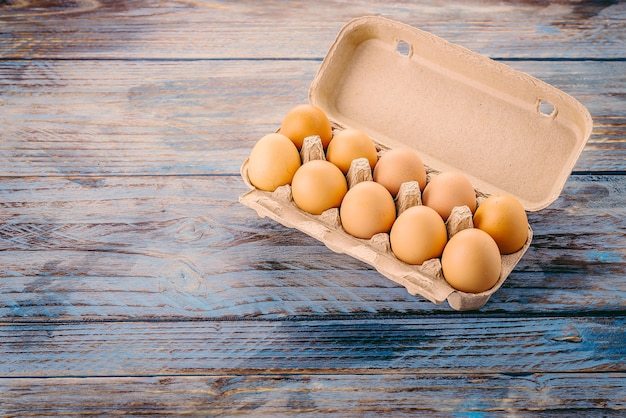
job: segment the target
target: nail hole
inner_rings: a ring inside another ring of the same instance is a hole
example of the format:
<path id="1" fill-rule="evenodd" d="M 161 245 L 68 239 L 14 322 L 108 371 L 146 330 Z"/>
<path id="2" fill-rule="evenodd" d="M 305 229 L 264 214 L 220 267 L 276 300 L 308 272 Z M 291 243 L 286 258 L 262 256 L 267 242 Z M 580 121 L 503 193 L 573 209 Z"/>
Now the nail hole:
<path id="1" fill-rule="evenodd" d="M 399 54 L 403 56 L 410 57 L 412 53 L 412 49 L 411 45 L 407 42 L 402 40 L 398 40 L 397 43 L 396 50 Z"/>
<path id="2" fill-rule="evenodd" d="M 537 105 L 537 109 L 539 113 L 545 116 L 554 116 L 556 112 L 556 107 L 551 103 L 547 101 L 540 99 Z"/>

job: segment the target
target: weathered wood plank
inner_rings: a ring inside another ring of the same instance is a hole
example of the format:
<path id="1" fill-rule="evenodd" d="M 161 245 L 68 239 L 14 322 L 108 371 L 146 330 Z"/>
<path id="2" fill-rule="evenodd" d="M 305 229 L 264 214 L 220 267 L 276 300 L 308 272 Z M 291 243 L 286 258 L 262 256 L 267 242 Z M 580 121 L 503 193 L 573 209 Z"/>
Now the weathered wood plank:
<path id="1" fill-rule="evenodd" d="M 1 377 L 80 377 L 297 373 L 310 374 L 360 374 L 393 370 L 405 373 L 517 373 L 626 372 L 625 317 L 535 317 L 521 318 L 490 316 L 434 315 L 410 318 L 390 317 L 386 318 L 336 319 L 329 317 L 311 320 L 251 321 L 189 321 L 37 323 L 0 323 L 0 344 L 3 354 L 0 370 Z"/>
<path id="2" fill-rule="evenodd" d="M 347 256 L 334 253 L 314 239 L 259 216 L 236 201 L 246 189 L 239 177 L 140 176 L 136 177 L 74 178 L 56 177 L 3 179 L 0 185 L 0 317 L 31 320 L 118 319 L 138 318 L 281 317 L 296 315 L 433 312 L 450 310 L 413 296 L 366 265 Z M 571 176 L 561 197 L 550 208 L 530 216 L 535 235 L 533 244 L 509 279 L 484 308 L 483 312 L 613 312 L 625 309 L 626 291 L 626 206 L 624 202 L 626 176 Z"/>
<path id="3" fill-rule="evenodd" d="M 409 3 L 376 1 L 352 3 L 336 1 L 319 1 L 309 4 L 298 2 L 238 2 L 193 0 L 184 2 L 160 3 L 158 8 L 148 1 L 121 2 L 81 1 L 72 2 L 52 1 L 0 2 L 0 22 L 3 32 L 0 42 L 0 57 L 9 58 L 224 58 L 319 58 L 323 56 L 339 30 L 350 19 L 364 15 L 380 15 L 397 19 L 484 54 L 501 57 L 625 58 L 623 45 L 626 40 L 623 28 L 626 5 L 622 2 L 604 2 L 566 1 L 556 2 L 531 1 L 515 2 L 449 1 L 444 5 L 433 0 Z"/>
<path id="4" fill-rule="evenodd" d="M 3 128 L 0 134 L 0 156 L 7 162 L 0 165 L 0 175 L 9 176 L 49 175 L 228 174 L 238 173 L 240 164 L 248 155 L 255 141 L 263 135 L 276 129 L 291 106 L 307 100 L 307 91 L 320 62 L 309 61 L 204 61 L 184 62 L 122 61 L 0 61 L 0 104 L 3 116 Z M 574 170 L 580 171 L 626 171 L 626 111 L 623 98 L 626 93 L 626 62 L 514 62 L 510 65 L 546 81 L 575 96 L 588 107 L 595 120 L 594 132 Z"/>
<path id="5" fill-rule="evenodd" d="M 0 379 L 0 403 L 7 416 L 27 416 L 88 414 L 147 414 L 199 415 L 208 416 L 239 415 L 258 415 L 339 416 L 346 417 L 378 414 L 402 416 L 418 413 L 446 417 L 457 414 L 481 414 L 486 411 L 492 414 L 534 415 L 540 409 L 548 413 L 573 413 L 585 415 L 620 416 L 626 408 L 626 376 L 622 373 L 522 374 L 438 374 L 371 371 L 365 374 L 350 375 L 311 374 L 177 376 L 84 378 L 32 378 Z"/>

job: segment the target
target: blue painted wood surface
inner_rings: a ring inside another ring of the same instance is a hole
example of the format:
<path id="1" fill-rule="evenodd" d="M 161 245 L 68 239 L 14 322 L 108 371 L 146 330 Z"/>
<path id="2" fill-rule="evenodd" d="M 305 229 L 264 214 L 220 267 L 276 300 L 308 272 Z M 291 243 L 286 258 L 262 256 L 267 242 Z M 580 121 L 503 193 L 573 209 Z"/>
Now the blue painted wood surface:
<path id="1" fill-rule="evenodd" d="M 76 414 L 267 415 L 353 416 L 426 414 L 430 416 L 509 415 L 621 416 L 626 408 L 626 356 L 624 328 L 626 309 L 626 94 L 625 2 L 502 2 L 466 1 L 386 2 L 204 2 L 37 1 L 0 2 L 0 394 L 0 413 L 4 416 L 63 416 Z M 332 251 L 311 238 L 256 215 L 237 201 L 246 188 L 239 175 L 239 166 L 259 137 L 276 129 L 285 113 L 295 104 L 306 101 L 309 84 L 339 29 L 351 18 L 371 13 L 408 23 L 524 71 L 571 94 L 588 107 L 594 119 L 594 132 L 555 204 L 529 217 L 535 235 L 531 247 L 503 286 L 480 311 L 459 313 L 411 295 L 364 264 Z"/>

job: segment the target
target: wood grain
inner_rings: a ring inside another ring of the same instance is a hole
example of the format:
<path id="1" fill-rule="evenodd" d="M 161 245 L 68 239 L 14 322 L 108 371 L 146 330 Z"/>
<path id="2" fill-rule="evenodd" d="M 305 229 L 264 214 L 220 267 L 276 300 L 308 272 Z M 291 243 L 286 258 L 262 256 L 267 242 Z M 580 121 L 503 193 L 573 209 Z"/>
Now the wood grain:
<path id="1" fill-rule="evenodd" d="M 155 414 L 219 416 L 236 415 L 274 416 L 287 414 L 346 417 L 379 414 L 398 416 L 412 416 L 420 413 L 438 417 L 448 417 L 452 414 L 469 415 L 482 413 L 533 416 L 541 410 L 548 414 L 577 414 L 589 416 L 617 417 L 624 413 L 626 388 L 624 373 L 502 374 L 438 374 L 396 371 L 392 373 L 336 374 L 253 374 L 212 376 L 162 376 L 103 378 L 34 378 L 0 379 L 0 401 L 8 416 L 39 416 L 49 414 L 134 414 Z"/>
<path id="2" fill-rule="evenodd" d="M 121 59 L 149 58 L 188 59 L 204 58 L 219 59 L 246 58 L 297 58 L 318 59 L 323 57 L 341 27 L 351 19 L 365 15 L 379 15 L 399 20 L 481 53 L 496 57 L 553 58 L 625 58 L 623 20 L 626 13 L 624 2 L 596 2 L 574 1 L 545 2 L 521 1 L 491 2 L 477 1 L 449 1 L 444 4 L 433 0 L 411 4 L 377 1 L 363 2 L 319 1 L 309 4 L 298 2 L 237 2 L 192 0 L 155 4 L 147 1 L 120 2 L 78 1 L 70 3 L 53 0 L 44 2 L 34 1 L 6 2 L 0 5 L 0 24 L 3 28 L 3 41 L 0 45 L 0 57 L 8 58 Z"/>
<path id="3" fill-rule="evenodd" d="M 285 114 L 296 104 L 307 101 L 307 91 L 320 63 L 305 61 L 197 61 L 192 62 L 114 61 L 0 61 L 0 99 L 4 120 L 0 155 L 12 163 L 0 165 L 0 174 L 6 176 L 68 175 L 235 174 L 257 140 L 265 134 L 276 130 Z M 623 97 L 626 92 L 626 62 L 516 62 L 508 62 L 517 69 L 531 74 L 573 95 L 589 108 L 595 122 L 593 134 L 575 167 L 577 171 L 626 171 L 626 117 L 616 109 L 624 109 Z"/>
<path id="4" fill-rule="evenodd" d="M 458 315 L 439 316 L 335 319 L 328 316 L 322 318 L 271 321 L 253 320 L 145 321 L 48 323 L 5 323 L 0 326 L 0 342 L 4 353 L 0 371 L 1 377 L 98 377 L 117 376 L 261 374 L 265 373 L 344 374 L 383 373 L 395 370 L 407 373 L 515 373 L 626 372 L 625 321 L 625 317 L 514 317 Z"/>
<path id="5" fill-rule="evenodd" d="M 622 416 L 626 407 L 625 319 L 626 315 L 626 108 L 625 1 L 489 1 L 353 2 L 321 0 L 314 3 L 290 2 L 34 0 L 0 1 L 0 371 L 0 416 L 142 415 L 467 416 Z M 532 246 L 506 282 L 481 311 L 459 313 L 411 295 L 364 264 L 331 251 L 313 239 L 259 216 L 236 201 L 245 190 L 238 168 L 259 136 L 275 130 L 290 107 L 307 99 L 307 89 L 336 34 L 349 19 L 368 14 L 386 16 L 421 28 L 537 77 L 574 96 L 590 109 L 594 130 L 559 199 L 547 209 L 528 215 L 535 234 Z"/>
<path id="6" fill-rule="evenodd" d="M 0 316 L 6 319 L 45 318 L 52 320 L 109 318 L 236 317 L 256 316 L 275 317 L 295 315 L 429 312 L 449 309 L 412 296 L 368 266 L 342 254 L 336 254 L 308 236 L 258 216 L 236 200 L 247 190 L 238 176 L 137 176 L 129 177 L 77 178 L 53 177 L 3 179 L 0 190 L 0 278 Z M 623 310 L 626 290 L 623 278 L 625 267 L 626 210 L 623 204 L 624 176 L 571 176 L 561 197 L 549 208 L 529 217 L 535 236 L 530 249 L 505 284 L 482 310 L 518 312 L 571 312 Z"/>

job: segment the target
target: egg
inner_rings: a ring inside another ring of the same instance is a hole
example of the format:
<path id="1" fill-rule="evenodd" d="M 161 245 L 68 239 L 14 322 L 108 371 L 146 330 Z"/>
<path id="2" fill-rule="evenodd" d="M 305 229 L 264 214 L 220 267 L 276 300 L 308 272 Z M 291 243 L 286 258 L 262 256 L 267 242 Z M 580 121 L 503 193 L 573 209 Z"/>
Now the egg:
<path id="1" fill-rule="evenodd" d="M 409 264 L 418 265 L 422 264 L 424 261 L 441 256 L 447 241 L 447 233 L 446 226 L 440 215 L 433 209 L 426 206 L 413 206 L 407 209 L 398 216 L 390 231 L 390 240 L 391 250 L 398 259 Z"/>
<path id="2" fill-rule="evenodd" d="M 340 169 L 330 162 L 323 160 L 311 160 L 300 167 L 296 172 L 292 181 L 292 196 L 295 204 L 301 209 L 309 213 L 318 215 L 330 208 L 339 207 L 348 189 L 346 179 Z"/>
<path id="3" fill-rule="evenodd" d="M 351 128 L 348 128 L 336 133 L 328 145 L 326 153 L 326 159 L 339 167 L 344 174 L 347 173 L 353 160 L 360 158 L 366 158 L 370 164 L 370 168 L 374 168 L 378 158 L 376 146 L 367 134 L 359 130 Z"/>
<path id="4" fill-rule="evenodd" d="M 426 184 L 427 174 L 423 162 L 416 152 L 407 148 L 396 148 L 385 152 L 378 160 L 374 168 L 373 175 L 373 179 L 387 188 L 393 196 L 397 195 L 402 183 L 413 181 L 417 181 L 421 190 L 423 190 Z"/>
<path id="5" fill-rule="evenodd" d="M 329 120 L 325 112 L 320 108 L 311 104 L 302 104 L 294 107 L 285 115 L 278 132 L 290 138 L 297 148 L 301 150 L 305 138 L 309 136 L 318 135 L 321 139 L 324 148 L 327 147 L 332 138 L 332 128 Z"/>
<path id="6" fill-rule="evenodd" d="M 445 221 L 455 206 L 468 206 L 473 215 L 476 209 L 476 195 L 473 186 L 468 178 L 463 174 L 459 172 L 442 172 L 427 183 L 422 195 L 423 204 L 436 210 Z"/>
<path id="7" fill-rule="evenodd" d="M 256 188 L 271 192 L 280 186 L 290 184 L 295 173 L 301 165 L 301 161 L 299 151 L 292 141 L 287 137 L 278 133 L 273 133 L 264 136 L 257 141 L 250 153 L 247 166 L 247 171 L 249 180 Z"/>
<path id="8" fill-rule="evenodd" d="M 510 254 L 518 251 L 523 247 L 527 240 L 528 236 L 528 221 L 526 212 L 522 205 L 515 197 L 505 194 L 491 195 L 481 203 L 473 216 L 474 226 L 486 232 L 494 239 L 502 254 Z"/>
<path id="9" fill-rule="evenodd" d="M 396 218 L 396 209 L 394 199 L 384 186 L 372 181 L 364 181 L 355 185 L 348 190 L 340 206 L 340 219 L 345 232 L 358 238 L 369 239 L 377 233 L 389 232 Z"/>
<path id="10" fill-rule="evenodd" d="M 479 293 L 490 289 L 497 283 L 501 272 L 501 256 L 497 244 L 489 234 L 477 228 L 469 228 L 460 231 L 451 237 L 444 249 L 441 258 L 442 270 L 445 280 L 454 288 L 461 291 L 471 293 Z"/>

